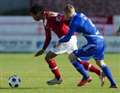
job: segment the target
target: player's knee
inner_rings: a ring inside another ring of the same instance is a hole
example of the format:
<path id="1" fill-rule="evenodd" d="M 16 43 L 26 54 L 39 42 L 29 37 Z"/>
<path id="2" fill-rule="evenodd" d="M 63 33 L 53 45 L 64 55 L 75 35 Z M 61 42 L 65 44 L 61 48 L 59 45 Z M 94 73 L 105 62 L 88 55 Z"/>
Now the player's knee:
<path id="1" fill-rule="evenodd" d="M 50 54 L 48 52 L 45 57 L 45 60 L 48 61 L 50 60 Z"/>
<path id="2" fill-rule="evenodd" d="M 51 52 L 48 52 L 46 55 L 45 60 L 48 61 L 53 58 L 57 56 L 57 55 Z"/>
<path id="3" fill-rule="evenodd" d="M 71 62 L 72 62 L 76 60 L 78 58 L 72 53 L 68 56 L 70 61 Z"/>
<path id="4" fill-rule="evenodd" d="M 48 62 L 48 58 L 49 59 L 47 55 L 45 57 L 46 62 L 47 60 Z"/>
<path id="5" fill-rule="evenodd" d="M 103 60 L 99 60 L 101 61 L 96 61 L 96 64 L 100 67 L 106 66 L 106 65 Z"/>

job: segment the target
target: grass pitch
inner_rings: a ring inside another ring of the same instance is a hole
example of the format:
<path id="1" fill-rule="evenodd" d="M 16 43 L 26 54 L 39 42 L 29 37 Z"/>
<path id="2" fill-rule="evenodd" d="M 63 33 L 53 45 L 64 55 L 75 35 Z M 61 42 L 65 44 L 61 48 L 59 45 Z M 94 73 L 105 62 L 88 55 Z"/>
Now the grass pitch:
<path id="1" fill-rule="evenodd" d="M 33 54 L 0 54 L 0 93 L 120 93 L 120 88 L 116 89 L 109 89 L 109 83 L 107 79 L 103 88 L 100 85 L 100 81 L 98 77 L 95 74 L 91 73 L 89 74 L 93 77 L 93 81 L 85 86 L 81 87 L 77 87 L 76 85 L 81 78 L 81 76 L 73 67 L 70 63 L 67 58 L 67 55 L 61 55 L 57 57 L 58 65 L 61 71 L 64 82 L 62 84 L 58 85 L 50 86 L 46 84 L 46 81 L 53 78 L 53 76 L 49 69 L 47 64 L 44 59 L 44 56 L 41 56 L 37 58 L 33 57 L 35 55 Z M 105 59 L 105 61 L 109 67 L 110 67 L 114 77 L 119 87 L 120 87 L 120 54 L 106 54 Z M 14 74 L 18 75 L 21 79 L 22 81 L 19 88 L 10 88 L 8 84 L 8 80 L 9 76 L 13 75 Z M 95 64 L 95 63 L 92 59 L 90 63 Z"/>

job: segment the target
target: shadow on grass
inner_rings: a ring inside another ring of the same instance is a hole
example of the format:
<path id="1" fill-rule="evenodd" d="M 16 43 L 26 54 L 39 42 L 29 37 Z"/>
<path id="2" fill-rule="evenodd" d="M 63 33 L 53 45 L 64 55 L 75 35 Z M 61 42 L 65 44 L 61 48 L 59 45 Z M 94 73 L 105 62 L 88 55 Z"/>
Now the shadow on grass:
<path id="1" fill-rule="evenodd" d="M 21 87 L 17 88 L 5 87 L 0 87 L 0 91 L 1 89 L 5 90 L 4 89 L 6 90 L 13 89 L 19 90 L 20 89 L 24 90 L 29 89 L 40 89 L 40 87 Z"/>

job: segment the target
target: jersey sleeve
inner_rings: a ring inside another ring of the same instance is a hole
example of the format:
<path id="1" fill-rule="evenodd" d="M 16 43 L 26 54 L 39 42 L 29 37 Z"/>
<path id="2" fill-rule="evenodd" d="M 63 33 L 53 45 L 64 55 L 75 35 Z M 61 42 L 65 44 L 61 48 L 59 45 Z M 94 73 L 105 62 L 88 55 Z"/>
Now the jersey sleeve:
<path id="1" fill-rule="evenodd" d="M 59 40 L 60 43 L 64 42 L 68 42 L 73 34 L 74 34 L 75 31 L 76 33 L 77 25 L 75 23 L 71 23 L 68 33 L 68 34 L 63 37 Z"/>
<path id="2" fill-rule="evenodd" d="M 43 48 L 45 51 L 48 46 L 51 40 L 51 32 L 49 28 L 45 27 L 45 41 L 43 47 Z"/>

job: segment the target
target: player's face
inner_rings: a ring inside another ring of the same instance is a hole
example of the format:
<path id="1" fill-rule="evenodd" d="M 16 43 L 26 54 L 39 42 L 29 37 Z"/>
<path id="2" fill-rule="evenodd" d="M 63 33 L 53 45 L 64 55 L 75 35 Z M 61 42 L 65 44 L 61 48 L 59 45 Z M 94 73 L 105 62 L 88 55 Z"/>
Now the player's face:
<path id="1" fill-rule="evenodd" d="M 70 14 L 65 12 L 64 15 L 66 20 L 69 20 L 70 18 Z"/>
<path id="2" fill-rule="evenodd" d="M 68 12 L 64 12 L 65 20 L 70 20 L 73 15 L 73 14 Z"/>
<path id="3" fill-rule="evenodd" d="M 33 18 L 35 21 L 39 21 L 39 20 L 43 19 L 43 14 L 41 13 L 33 14 L 35 13 L 30 13 Z"/>

